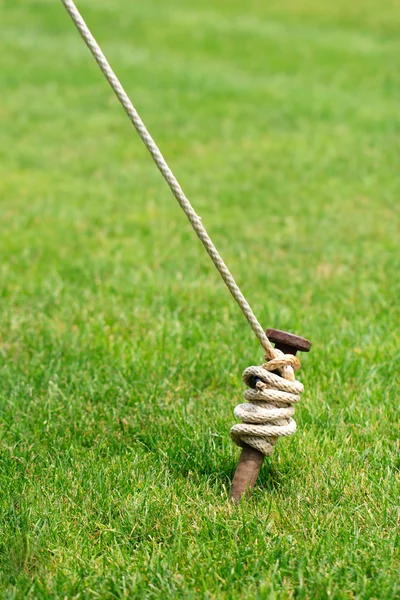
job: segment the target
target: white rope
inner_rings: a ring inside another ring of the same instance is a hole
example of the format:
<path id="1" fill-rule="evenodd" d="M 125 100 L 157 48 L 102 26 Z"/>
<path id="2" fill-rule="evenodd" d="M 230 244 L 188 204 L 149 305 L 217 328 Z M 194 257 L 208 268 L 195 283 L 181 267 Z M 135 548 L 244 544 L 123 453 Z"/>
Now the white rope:
<path id="1" fill-rule="evenodd" d="M 187 198 L 160 151 L 131 102 L 128 96 L 111 67 L 103 53 L 72 0 L 61 0 L 66 9 L 96 61 L 131 121 L 178 202 L 185 213 L 195 231 L 205 248 L 233 297 L 236 301 L 266 353 L 266 359 L 274 358 L 274 349 L 260 324 L 225 263 L 217 250 L 198 216 Z"/>
<path id="2" fill-rule="evenodd" d="M 160 151 L 131 102 L 125 91 L 72 0 L 61 0 L 97 63 L 113 90 L 178 202 L 205 248 L 233 297 L 236 301 L 266 353 L 267 364 L 260 367 L 249 367 L 243 374 L 244 381 L 251 389 L 245 391 L 245 399 L 249 401 L 236 407 L 234 415 L 243 422 L 231 428 L 231 436 L 234 442 L 239 445 L 245 443 L 259 450 L 266 455 L 272 454 L 277 438 L 295 433 L 296 425 L 292 417 L 294 410 L 293 404 L 297 402 L 303 389 L 302 383 L 295 381 L 294 373 L 300 366 L 299 360 L 291 355 L 286 355 L 272 346 L 260 324 L 225 263 L 217 250 L 198 216 L 187 198 Z M 281 372 L 281 377 L 270 372 L 275 370 Z"/>
<path id="3" fill-rule="evenodd" d="M 234 411 L 235 417 L 243 422 L 232 427 L 230 432 L 233 441 L 240 446 L 246 444 L 258 450 L 267 456 L 272 454 L 276 443 L 279 437 L 293 435 L 296 430 L 296 424 L 292 417 L 294 413 L 294 406 L 300 399 L 300 395 L 304 390 L 303 385 L 294 379 L 294 371 L 300 367 L 300 362 L 295 356 L 283 354 L 280 350 L 274 349 L 276 358 L 261 366 L 253 366 L 246 369 L 243 374 L 243 381 L 251 388 L 245 391 L 244 396 L 247 402 L 236 407 Z M 282 377 L 270 372 L 280 368 Z"/>

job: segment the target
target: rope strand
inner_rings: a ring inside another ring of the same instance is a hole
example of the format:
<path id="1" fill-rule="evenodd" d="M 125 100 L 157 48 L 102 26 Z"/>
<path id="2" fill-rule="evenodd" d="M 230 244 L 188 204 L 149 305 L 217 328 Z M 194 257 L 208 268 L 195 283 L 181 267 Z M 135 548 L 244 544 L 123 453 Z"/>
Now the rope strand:
<path id="1" fill-rule="evenodd" d="M 267 360 L 274 357 L 273 347 L 243 294 L 205 229 L 200 218 L 196 213 L 183 191 L 155 142 L 134 107 L 128 96 L 89 29 L 74 3 L 73 0 L 61 0 L 63 4 L 83 39 L 135 128 L 158 168 L 187 217 L 233 297 L 236 301 L 266 353 Z"/>

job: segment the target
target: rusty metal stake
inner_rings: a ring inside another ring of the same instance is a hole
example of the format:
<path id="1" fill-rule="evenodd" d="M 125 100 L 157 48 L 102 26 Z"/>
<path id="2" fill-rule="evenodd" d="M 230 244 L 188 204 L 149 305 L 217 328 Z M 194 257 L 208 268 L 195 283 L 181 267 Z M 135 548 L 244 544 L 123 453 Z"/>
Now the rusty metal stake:
<path id="1" fill-rule="evenodd" d="M 233 478 L 231 490 L 231 498 L 235 503 L 239 503 L 244 493 L 248 493 L 253 489 L 263 462 L 265 456 L 259 451 L 244 443 L 241 455 Z M 275 347 L 286 354 L 296 355 L 297 351 L 309 352 L 311 347 L 311 342 L 306 339 L 284 331 L 269 328 L 266 332 L 268 338 L 275 343 Z"/>

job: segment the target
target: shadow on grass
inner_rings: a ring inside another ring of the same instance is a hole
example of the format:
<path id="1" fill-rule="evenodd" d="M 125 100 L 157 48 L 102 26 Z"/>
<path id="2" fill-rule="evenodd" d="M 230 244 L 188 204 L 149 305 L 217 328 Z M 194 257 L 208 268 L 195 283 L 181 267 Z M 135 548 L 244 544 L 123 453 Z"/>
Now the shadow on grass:
<path id="1" fill-rule="evenodd" d="M 184 458 L 178 448 L 171 445 L 167 451 L 169 471 L 179 477 L 185 479 L 189 478 L 199 486 L 208 485 L 217 493 L 230 489 L 240 453 L 237 454 L 237 458 L 232 460 L 232 455 L 221 448 L 219 453 L 216 447 L 211 454 L 210 449 L 205 446 L 202 448 L 194 447 Z M 290 471 L 289 465 L 280 465 L 279 471 L 270 460 L 266 459 L 263 464 L 254 491 L 276 492 L 283 489 Z"/>

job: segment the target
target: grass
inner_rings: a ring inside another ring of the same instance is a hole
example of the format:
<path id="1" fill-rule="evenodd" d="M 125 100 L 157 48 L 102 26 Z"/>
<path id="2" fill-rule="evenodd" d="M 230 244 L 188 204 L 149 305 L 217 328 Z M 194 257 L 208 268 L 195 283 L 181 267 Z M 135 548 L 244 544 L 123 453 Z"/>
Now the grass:
<path id="1" fill-rule="evenodd" d="M 324 3 L 316 0 L 255 0 L 245 5 L 237 0 L 114 2 L 83 0 L 79 6 L 263 324 L 299 333 L 313 340 L 312 353 L 303 356 L 300 377 L 307 391 L 296 413 L 297 435 L 280 442 L 272 459 L 266 462 L 252 499 L 235 508 L 226 500 L 238 453 L 229 438 L 233 407 L 241 400 L 243 368 L 262 361 L 260 348 L 82 43 L 59 1 L 15 1 L 2 5 L 0 141 L 1 237 L 1 482 L 0 595 L 6 599 L 32 598 L 337 599 L 399 599 L 399 335 L 399 132 L 399 5 L 392 0 Z"/>

